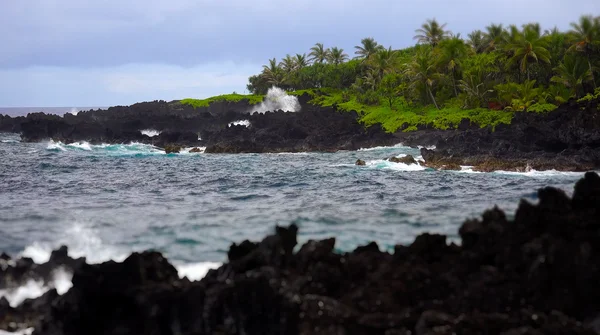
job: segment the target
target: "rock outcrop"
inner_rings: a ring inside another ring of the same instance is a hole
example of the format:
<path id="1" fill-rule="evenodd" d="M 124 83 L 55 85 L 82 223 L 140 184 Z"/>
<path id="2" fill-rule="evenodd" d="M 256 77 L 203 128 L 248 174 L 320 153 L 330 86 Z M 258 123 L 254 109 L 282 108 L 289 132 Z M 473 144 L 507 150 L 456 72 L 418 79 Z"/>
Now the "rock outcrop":
<path id="1" fill-rule="evenodd" d="M 9 314 L 16 318 L 28 313 L 27 325 L 36 326 L 35 334 L 63 335 L 80 334 L 426 334 L 597 334 L 600 315 L 600 226 L 600 176 L 588 172 L 576 185 L 571 199 L 561 190 L 548 187 L 538 191 L 539 203 L 535 205 L 522 200 L 512 221 L 498 208 L 486 211 L 481 218 L 466 221 L 460 228 L 461 245 L 448 244 L 445 236 L 424 233 L 408 246 L 397 245 L 393 254 L 382 252 L 375 242 L 346 253 L 335 253 L 335 238 L 308 242 L 296 249 L 298 226 L 277 227 L 275 233 L 258 243 L 246 241 L 232 245 L 228 253 L 229 262 L 197 282 L 178 278 L 176 269 L 158 252 L 134 253 L 122 263 L 109 262 L 96 265 L 82 264 L 75 268 L 72 288 L 60 297 L 51 291 L 37 300 L 27 302 L 27 306 L 36 305 L 37 318 L 32 318 L 31 313 L 12 309 Z M 7 304 L 0 301 L 0 310 Z"/>
<path id="2" fill-rule="evenodd" d="M 38 113 L 32 113 L 27 116 L 13 119 L 3 116 L 0 120 L 0 131 L 9 131 L 20 132 L 23 141 L 34 142 L 51 139 L 65 143 L 84 141 L 94 144 L 107 143 L 128 143 L 133 142 L 146 143 L 165 148 L 174 146 L 185 147 L 206 146 L 206 153 L 281 152 L 314 151 L 332 151 L 370 146 L 395 144 L 397 140 L 377 126 L 366 129 L 358 121 L 358 113 L 337 112 L 332 107 L 321 107 L 308 104 L 308 97 L 300 97 L 302 111 L 292 113 L 277 111 L 250 115 L 252 108 L 246 101 L 236 102 L 214 102 L 207 107 L 195 108 L 176 101 L 171 102 L 157 101 L 140 103 L 129 106 L 119 106 L 101 110 L 81 111 L 77 115 L 67 114 L 61 116 Z M 241 120 L 248 120 L 251 126 L 231 125 Z M 144 134 L 143 130 L 152 130 L 159 134 L 153 137 Z"/>
<path id="3" fill-rule="evenodd" d="M 516 112 L 511 125 L 498 125 L 496 129 L 471 127 L 459 130 L 444 131 L 425 130 L 420 134 L 405 135 L 405 142 L 416 145 L 436 145 L 436 150 L 420 149 L 427 165 L 431 167 L 468 165 L 485 172 L 497 170 L 528 171 L 528 169 L 543 170 L 586 171 L 600 168 L 600 113 L 598 109 L 598 99 L 584 103 L 570 102 L 547 114 L 540 114 L 524 112 Z"/>

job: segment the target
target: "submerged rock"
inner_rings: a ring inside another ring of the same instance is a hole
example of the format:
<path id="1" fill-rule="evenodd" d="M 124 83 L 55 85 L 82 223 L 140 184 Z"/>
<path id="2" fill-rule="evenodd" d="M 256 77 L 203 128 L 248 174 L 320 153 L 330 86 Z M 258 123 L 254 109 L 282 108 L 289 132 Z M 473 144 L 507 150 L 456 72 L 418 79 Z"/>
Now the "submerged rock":
<path id="1" fill-rule="evenodd" d="M 407 155 L 403 157 L 395 157 L 395 156 L 388 159 L 390 162 L 406 164 L 406 165 L 417 164 L 418 164 L 414 157 L 411 155 Z"/>
<path id="2" fill-rule="evenodd" d="M 274 234 L 257 243 L 247 241 L 232 245 L 228 253 L 229 261 L 198 282 L 178 278 L 177 271 L 159 252 L 134 253 L 122 263 L 110 262 L 94 265 L 85 264 L 75 269 L 72 288 L 62 296 L 51 293 L 22 306 L 38 306 L 32 309 L 14 309 L 0 301 L 0 311 L 27 326 L 36 326 L 36 334 L 63 335 L 84 334 L 403 334 L 593 334 L 600 308 L 600 252 L 596 246 L 600 245 L 600 177 L 594 173 L 588 173 L 576 184 L 572 199 L 560 190 L 548 187 L 538 191 L 538 205 L 522 200 L 512 220 L 497 208 L 486 211 L 481 218 L 466 221 L 459 230 L 461 245 L 448 243 L 446 236 L 426 233 L 418 236 L 411 245 L 396 245 L 394 254 L 382 252 L 375 242 L 346 253 L 335 252 L 335 238 L 308 242 L 296 249 L 298 226 L 276 227 Z M 7 316 L 0 316 L 0 327 L 6 327 Z M 60 250 L 54 254 L 59 260 L 64 253 Z"/>
<path id="3" fill-rule="evenodd" d="M 164 147 L 165 152 L 166 154 L 175 153 L 180 153 L 181 149 L 181 147 L 176 145 L 172 145 L 172 144 Z"/>
<path id="4" fill-rule="evenodd" d="M 367 163 L 363 160 L 359 159 L 355 162 L 355 165 L 360 166 L 365 166 L 366 164 Z"/>

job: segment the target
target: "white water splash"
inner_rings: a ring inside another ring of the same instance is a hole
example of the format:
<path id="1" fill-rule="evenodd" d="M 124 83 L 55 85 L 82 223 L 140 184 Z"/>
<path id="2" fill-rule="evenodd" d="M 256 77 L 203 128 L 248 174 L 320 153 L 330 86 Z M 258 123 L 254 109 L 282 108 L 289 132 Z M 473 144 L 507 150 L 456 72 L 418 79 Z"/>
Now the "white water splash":
<path id="1" fill-rule="evenodd" d="M 67 113 L 68 114 L 77 115 L 79 112 L 80 111 L 76 108 L 74 107 L 70 109 Z"/>
<path id="2" fill-rule="evenodd" d="M 376 151 L 383 150 L 396 149 L 400 148 L 410 149 L 412 148 L 404 146 L 402 143 L 397 144 L 392 146 L 380 146 L 368 148 L 361 148 L 356 151 Z"/>
<path id="3" fill-rule="evenodd" d="M 127 252 L 106 245 L 98 235 L 94 229 L 80 224 L 76 224 L 65 230 L 64 235 L 59 239 L 52 243 L 35 242 L 25 248 L 21 255 L 23 257 L 29 257 L 36 263 L 40 264 L 48 261 L 52 251 L 62 245 L 66 245 L 69 249 L 68 253 L 72 258 L 86 257 L 86 261 L 92 264 L 101 263 L 109 260 L 122 261 L 128 256 Z"/>
<path id="4" fill-rule="evenodd" d="M 152 129 L 144 129 L 146 130 L 141 130 L 140 133 L 149 137 L 155 137 L 159 135 L 160 135 L 161 131 L 156 130 Z"/>
<path id="5" fill-rule="evenodd" d="M 190 280 L 194 281 L 199 280 L 206 276 L 210 269 L 216 269 L 222 265 L 221 263 L 213 262 L 201 262 L 199 263 L 194 263 L 178 265 L 175 266 L 179 274 L 180 278 L 186 277 Z"/>
<path id="6" fill-rule="evenodd" d="M 427 168 L 418 164 L 408 164 L 391 162 L 387 160 L 378 159 L 380 160 L 372 160 L 366 162 L 366 167 L 370 168 L 379 169 L 399 171 L 423 171 L 427 169 Z M 399 157 L 405 156 L 407 155 L 399 155 Z"/>
<path id="7" fill-rule="evenodd" d="M 235 126 L 241 126 L 250 127 L 251 125 L 250 121 L 248 120 L 237 120 L 239 121 L 235 121 L 228 124 L 228 127 Z"/>
<path id="8" fill-rule="evenodd" d="M 6 297 L 11 307 L 16 307 L 27 299 L 31 299 L 38 298 L 54 287 L 59 295 L 61 295 L 67 292 L 72 286 L 72 274 L 67 272 L 61 268 L 54 271 L 52 279 L 46 286 L 42 281 L 29 280 L 23 285 L 16 288 L 0 290 L 0 297 Z"/>
<path id="9" fill-rule="evenodd" d="M 300 111 L 301 107 L 297 97 L 289 95 L 282 89 L 274 86 L 268 90 L 266 97 L 265 95 L 264 101 L 257 105 L 251 107 L 249 112 L 251 113 L 257 112 L 263 114 L 268 111 L 273 111 L 282 110 L 288 112 L 296 112 Z"/>

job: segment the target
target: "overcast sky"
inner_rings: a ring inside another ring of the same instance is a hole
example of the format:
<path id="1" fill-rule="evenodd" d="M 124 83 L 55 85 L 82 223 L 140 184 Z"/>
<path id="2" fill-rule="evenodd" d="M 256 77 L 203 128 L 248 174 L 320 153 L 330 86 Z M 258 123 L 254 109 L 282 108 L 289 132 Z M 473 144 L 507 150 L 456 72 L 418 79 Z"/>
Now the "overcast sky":
<path id="1" fill-rule="evenodd" d="M 316 42 L 344 48 L 351 56 L 361 38 L 371 36 L 384 45 L 398 48 L 412 45 L 414 32 L 426 19 L 434 17 L 448 24 L 447 28 L 464 36 L 474 29 L 482 29 L 490 23 L 519 24 L 533 21 L 541 23 L 543 28 L 558 27 L 564 31 L 583 14 L 600 15 L 600 0 L 439 0 L 417 1 L 395 0 L 287 0 L 112 0 L 94 1 L 72 0 L 0 0 L 0 107 L 30 106 L 105 106 L 157 99 L 171 100 L 189 97 L 199 98 L 233 92 L 244 93 L 248 76 L 259 72 L 269 58 L 305 52 Z"/>

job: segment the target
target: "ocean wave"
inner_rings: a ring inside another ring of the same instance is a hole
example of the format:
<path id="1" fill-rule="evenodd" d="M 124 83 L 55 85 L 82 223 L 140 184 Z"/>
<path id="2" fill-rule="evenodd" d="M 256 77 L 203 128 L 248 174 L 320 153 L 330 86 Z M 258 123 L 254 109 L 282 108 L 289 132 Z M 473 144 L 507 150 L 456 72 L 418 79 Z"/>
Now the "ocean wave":
<path id="1" fill-rule="evenodd" d="M 501 170 L 492 172 L 493 174 L 512 175 L 522 176 L 535 177 L 541 177 L 564 176 L 583 176 L 586 172 L 573 172 L 553 170 L 542 170 L 540 171 L 532 169 L 526 172 L 506 171 Z"/>
<path id="2" fill-rule="evenodd" d="M 59 141 L 49 141 L 46 146 L 46 150 L 51 151 L 57 151 L 61 152 L 68 151 L 101 152 L 111 155 L 150 155 L 165 154 L 164 150 L 160 148 L 147 144 L 137 142 L 133 142 L 128 144 L 103 144 L 93 145 L 87 142 L 76 142 L 68 144 L 65 144 Z"/>
<path id="3" fill-rule="evenodd" d="M 8 139 L 4 139 L 6 140 L 1 140 L 0 142 L 3 143 L 20 143 L 20 141 L 18 140 Z"/>
<path id="4" fill-rule="evenodd" d="M 396 149 L 401 148 L 412 149 L 412 148 L 405 146 L 401 143 L 391 146 L 380 146 L 368 148 L 361 148 L 356 151 L 374 151 L 383 150 Z"/>
<path id="5" fill-rule="evenodd" d="M 387 160 L 379 159 L 375 160 L 367 161 L 365 166 L 369 168 L 381 169 L 399 171 L 423 171 L 427 169 L 427 168 L 418 164 L 408 164 L 391 162 Z"/>

